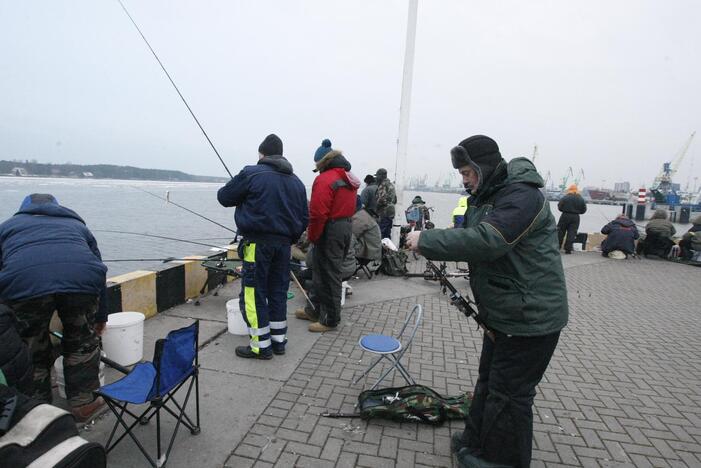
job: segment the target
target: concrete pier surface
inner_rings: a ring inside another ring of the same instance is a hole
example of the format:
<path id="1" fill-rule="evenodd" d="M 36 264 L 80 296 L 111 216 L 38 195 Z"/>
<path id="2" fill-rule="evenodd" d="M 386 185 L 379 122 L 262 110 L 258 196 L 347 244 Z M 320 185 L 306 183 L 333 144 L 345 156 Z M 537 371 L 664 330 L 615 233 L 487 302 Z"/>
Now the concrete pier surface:
<path id="1" fill-rule="evenodd" d="M 286 355 L 263 361 L 241 359 L 234 356 L 234 346 L 247 344 L 247 338 L 227 333 L 225 301 L 238 294 L 238 281 L 203 299 L 200 307 L 188 303 L 161 313 L 145 323 L 144 359 L 151 359 L 155 340 L 200 318 L 200 350 L 201 434 L 193 436 L 182 427 L 167 465 L 173 467 L 352 467 L 417 466 L 450 467 L 449 436 L 464 425 L 458 420 L 439 427 L 379 420 L 331 419 L 318 416 L 325 410 L 351 412 L 361 390 L 371 387 L 379 375 L 378 369 L 354 386 L 351 381 L 367 367 L 371 357 L 357 346 L 360 336 L 372 333 L 395 334 L 414 303 L 423 304 L 424 318 L 412 347 L 403 358 L 414 379 L 447 396 L 473 390 L 482 338 L 475 326 L 450 305 L 436 283 L 419 278 L 405 279 L 382 276 L 352 281 L 353 295 L 347 298 L 340 327 L 335 331 L 317 335 L 306 331 L 308 322 L 294 318 L 294 309 L 303 305 L 302 294 L 291 284 L 295 297 L 288 306 L 289 341 Z M 701 268 L 652 260 L 611 260 L 589 252 L 563 256 L 568 286 L 571 318 L 538 391 L 534 407 L 535 421 L 532 466 L 701 466 L 701 306 L 699 302 Z M 109 467 L 147 467 L 146 461 L 131 440 L 124 440 L 108 456 Z M 115 417 L 105 414 L 83 428 L 84 437 L 104 444 Z M 155 452 L 155 421 L 135 429 L 147 447 Z M 162 419 L 166 431 L 175 424 L 167 413 Z M 467 281 L 456 277 L 454 284 L 467 291 Z M 417 272 L 424 270 L 420 260 L 409 266 Z M 393 384 L 404 385 L 404 380 L 395 374 Z M 108 380 L 119 376 L 109 372 Z"/>

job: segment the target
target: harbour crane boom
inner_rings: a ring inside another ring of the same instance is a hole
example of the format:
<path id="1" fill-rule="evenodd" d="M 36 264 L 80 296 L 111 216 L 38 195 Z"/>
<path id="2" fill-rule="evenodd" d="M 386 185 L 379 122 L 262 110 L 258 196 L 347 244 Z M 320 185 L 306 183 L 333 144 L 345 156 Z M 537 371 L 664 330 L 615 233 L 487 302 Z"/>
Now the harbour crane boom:
<path id="1" fill-rule="evenodd" d="M 696 132 L 694 131 L 687 140 L 678 153 L 677 153 L 672 161 L 663 163 L 663 167 L 660 173 L 655 178 L 651 188 L 654 191 L 667 192 L 671 191 L 672 178 L 676 173 L 688 151 L 689 148 L 695 136 Z"/>

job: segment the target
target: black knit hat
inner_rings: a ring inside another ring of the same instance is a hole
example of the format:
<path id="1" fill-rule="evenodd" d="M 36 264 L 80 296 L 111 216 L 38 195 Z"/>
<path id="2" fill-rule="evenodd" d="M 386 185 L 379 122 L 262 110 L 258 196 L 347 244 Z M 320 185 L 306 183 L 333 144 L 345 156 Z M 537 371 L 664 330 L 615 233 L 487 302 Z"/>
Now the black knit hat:
<path id="1" fill-rule="evenodd" d="M 475 169 L 479 176 L 479 186 L 484 181 L 488 180 L 502 159 L 497 143 L 489 137 L 482 135 L 474 135 L 460 142 L 458 146 L 454 147 L 451 151 L 451 158 L 453 167 L 457 169 L 466 165 L 470 165 Z"/>
<path id="2" fill-rule="evenodd" d="M 282 141 L 278 136 L 274 134 L 269 134 L 263 141 L 260 145 L 258 149 L 259 153 L 264 156 L 279 155 L 283 155 L 283 145 Z"/>

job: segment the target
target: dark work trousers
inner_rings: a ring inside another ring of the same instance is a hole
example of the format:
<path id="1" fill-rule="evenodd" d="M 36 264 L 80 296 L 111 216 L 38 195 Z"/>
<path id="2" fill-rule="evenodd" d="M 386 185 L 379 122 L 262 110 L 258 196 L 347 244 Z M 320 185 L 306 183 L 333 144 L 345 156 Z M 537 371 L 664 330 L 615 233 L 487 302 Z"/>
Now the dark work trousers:
<path id="1" fill-rule="evenodd" d="M 564 249 L 567 252 L 571 252 L 573 247 L 573 243 L 575 240 L 580 221 L 580 217 L 578 214 L 562 212 L 557 226 L 558 230 L 558 238 L 559 246 L 562 247 L 563 239 L 566 237 Z"/>
<path id="2" fill-rule="evenodd" d="M 243 259 L 243 269 L 242 286 L 239 299 L 241 313 L 249 329 L 250 347 L 253 352 L 268 355 L 275 349 L 284 350 L 287 340 L 286 336 L 287 294 L 290 276 L 290 244 L 270 242 L 254 242 L 243 240 L 239 246 L 239 257 Z"/>
<path id="3" fill-rule="evenodd" d="M 314 246 L 313 263 L 313 282 L 315 294 L 315 303 L 316 313 L 314 317 L 322 324 L 333 328 L 339 324 L 341 317 L 342 271 L 342 264 L 350 246 L 351 238 L 351 218 L 341 218 L 327 221 L 322 236 Z"/>
<path id="4" fill-rule="evenodd" d="M 98 295 L 72 293 L 59 293 L 11 303 L 19 322 L 20 334 L 31 350 L 34 369 L 34 393 L 30 396 L 43 402 L 52 403 L 51 378 L 52 355 L 49 337 L 49 324 L 54 311 L 57 311 L 63 326 L 62 348 L 66 395 L 72 407 L 80 406 L 90 403 L 94 400 L 93 392 L 99 388 L 99 339 L 94 330 L 95 316 L 98 306 Z"/>
<path id="5" fill-rule="evenodd" d="M 496 339 L 493 343 L 488 337 L 484 336 L 479 368 L 479 375 L 466 423 L 464 435 L 464 443 L 471 452 L 489 462 L 500 463 L 516 467 L 529 467 L 531 458 L 533 431 L 533 420 L 532 405 L 536 392 L 535 388 L 540 381 L 549 363 L 558 341 L 560 332 L 538 337 L 511 337 L 499 332 L 495 332 Z"/>
<path id="6" fill-rule="evenodd" d="M 381 238 L 391 238 L 391 232 L 393 225 L 393 218 L 385 217 L 381 217 L 378 224 L 380 228 L 381 234 Z"/>

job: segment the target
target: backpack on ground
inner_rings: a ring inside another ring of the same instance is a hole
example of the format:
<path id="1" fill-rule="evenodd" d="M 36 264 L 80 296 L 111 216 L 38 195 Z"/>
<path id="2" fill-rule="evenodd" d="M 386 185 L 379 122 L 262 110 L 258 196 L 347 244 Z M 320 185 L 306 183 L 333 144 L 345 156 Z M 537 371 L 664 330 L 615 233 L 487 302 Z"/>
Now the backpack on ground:
<path id="1" fill-rule="evenodd" d="M 0 385 L 0 465 L 19 468 L 28 466 L 62 468 L 104 468 L 106 464 L 106 456 L 104 448 L 98 443 L 90 442 L 80 437 L 74 420 L 71 414 L 57 407 L 47 404 L 42 404 L 23 395 L 10 387 Z"/>
<path id="2" fill-rule="evenodd" d="M 363 391 L 358 398 L 358 408 L 360 412 L 359 416 L 363 419 L 381 418 L 402 422 L 418 422 L 439 425 L 449 419 L 464 419 L 468 412 L 472 396 L 466 393 L 456 397 L 444 397 L 428 387 L 421 385 L 411 385 L 403 387 L 379 389 Z"/>
<path id="3" fill-rule="evenodd" d="M 406 266 L 408 259 L 406 252 L 398 250 L 383 249 L 382 260 L 380 270 L 383 273 L 390 276 L 404 276 L 408 271 Z"/>

